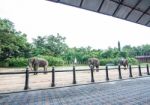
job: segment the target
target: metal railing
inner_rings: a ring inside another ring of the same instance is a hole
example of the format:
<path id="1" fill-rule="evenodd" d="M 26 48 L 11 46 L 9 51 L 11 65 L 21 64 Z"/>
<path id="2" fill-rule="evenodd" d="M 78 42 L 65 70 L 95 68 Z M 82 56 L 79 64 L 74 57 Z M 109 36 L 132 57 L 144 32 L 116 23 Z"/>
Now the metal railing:
<path id="1" fill-rule="evenodd" d="M 76 84 L 77 83 L 76 78 L 76 72 L 84 71 L 88 71 L 90 70 L 91 76 L 91 82 L 95 82 L 94 77 L 94 72 L 93 74 L 94 70 L 94 69 L 91 65 L 90 69 L 80 69 L 76 70 L 75 66 L 74 65 L 72 70 L 55 70 L 55 66 L 54 68 L 53 66 L 51 71 L 47 71 L 46 73 L 50 73 L 52 74 L 51 79 L 52 77 L 51 82 L 51 87 L 55 87 L 55 73 L 58 72 L 72 72 L 73 74 L 72 82 L 73 80 L 72 84 Z M 34 72 L 36 71 L 30 71 L 29 73 L 29 68 L 27 67 L 25 72 L 1 72 L 0 75 L 4 75 L 17 74 L 25 74 L 25 81 L 24 90 L 30 89 L 29 88 L 29 74 L 40 73 L 45 73 L 45 71 L 38 71 Z M 122 76 L 121 69 L 125 69 L 120 67 L 122 66 L 118 65 L 118 68 L 108 68 L 108 65 L 107 67 L 106 65 L 104 69 L 98 69 L 101 70 L 105 70 L 105 74 L 106 72 L 105 77 L 106 75 L 105 80 L 108 81 L 109 81 L 109 72 L 107 71 L 117 69 L 118 71 L 118 79 L 122 79 Z M 146 74 L 149 75 L 150 75 L 149 70 L 149 66 L 147 63 L 146 67 L 141 67 L 141 65 L 138 65 L 138 67 L 131 67 L 133 66 L 129 65 L 129 70 L 128 68 L 129 72 L 129 78 L 132 78 L 133 77 L 132 73 L 132 69 L 134 68 L 138 68 L 138 76 L 142 76 L 141 68 L 146 68 Z"/>

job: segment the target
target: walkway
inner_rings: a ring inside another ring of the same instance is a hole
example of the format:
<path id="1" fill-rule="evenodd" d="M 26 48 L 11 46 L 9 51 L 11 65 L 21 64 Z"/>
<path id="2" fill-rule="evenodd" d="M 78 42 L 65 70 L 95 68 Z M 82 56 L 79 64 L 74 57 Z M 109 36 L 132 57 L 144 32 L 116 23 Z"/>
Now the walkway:
<path id="1" fill-rule="evenodd" d="M 118 81 L 103 83 L 92 84 L 79 86 L 69 87 L 51 89 L 34 91 L 16 93 L 6 94 L 0 94 L 0 105 L 150 105 L 150 77 L 143 77 L 145 78 L 131 79 L 120 81 Z"/>

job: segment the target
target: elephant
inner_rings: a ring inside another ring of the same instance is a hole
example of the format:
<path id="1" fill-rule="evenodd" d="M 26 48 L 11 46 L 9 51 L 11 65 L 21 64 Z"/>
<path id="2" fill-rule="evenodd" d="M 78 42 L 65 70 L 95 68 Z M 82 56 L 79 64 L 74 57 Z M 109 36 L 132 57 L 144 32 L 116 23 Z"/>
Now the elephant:
<path id="1" fill-rule="evenodd" d="M 48 61 L 42 58 L 33 57 L 28 59 L 29 66 L 31 69 L 32 71 L 32 67 L 35 72 L 34 75 L 37 74 L 38 69 L 39 67 L 43 67 L 44 68 L 44 72 L 47 73 Z"/>
<path id="2" fill-rule="evenodd" d="M 99 69 L 100 62 L 98 58 L 90 58 L 89 57 L 88 62 L 89 67 L 93 66 L 94 69 L 96 66 L 96 70 L 98 73 Z"/>
<path id="3" fill-rule="evenodd" d="M 123 59 L 123 58 L 119 60 L 119 64 L 121 67 L 121 65 L 125 67 L 126 70 L 128 67 L 128 60 L 127 59 Z"/>

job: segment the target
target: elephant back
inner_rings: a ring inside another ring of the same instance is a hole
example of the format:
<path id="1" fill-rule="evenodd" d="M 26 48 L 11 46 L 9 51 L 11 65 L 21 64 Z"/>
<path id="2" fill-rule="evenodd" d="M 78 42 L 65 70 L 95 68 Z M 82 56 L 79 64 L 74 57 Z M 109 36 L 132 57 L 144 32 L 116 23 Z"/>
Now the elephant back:
<path id="1" fill-rule="evenodd" d="M 95 58 L 89 58 L 88 61 L 89 66 L 92 65 L 94 66 L 99 65 L 100 61 L 99 63 L 99 59 Z"/>
<path id="2" fill-rule="evenodd" d="M 48 61 L 42 58 L 38 58 L 38 60 L 37 60 L 40 67 L 48 66 Z"/>
<path id="3" fill-rule="evenodd" d="M 120 59 L 119 64 L 124 66 L 128 65 L 128 60 L 126 59 Z"/>

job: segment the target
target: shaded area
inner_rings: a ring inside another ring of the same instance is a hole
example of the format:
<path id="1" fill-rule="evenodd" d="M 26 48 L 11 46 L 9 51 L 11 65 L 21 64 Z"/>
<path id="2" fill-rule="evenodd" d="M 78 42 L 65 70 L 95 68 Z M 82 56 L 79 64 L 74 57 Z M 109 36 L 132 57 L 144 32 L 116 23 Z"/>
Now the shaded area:
<path id="1" fill-rule="evenodd" d="M 96 84 L 84 85 L 80 86 L 70 87 L 60 88 L 43 90 L 35 91 L 23 92 L 19 93 L 5 94 L 0 95 L 1 96 L 3 96 L 3 98 L 1 98 L 0 103 L 1 105 L 5 105 L 9 104 L 14 105 L 31 105 L 35 104 L 50 105 L 105 105 L 120 105 L 124 104 L 133 105 L 148 105 L 150 102 L 150 77 L 144 77 L 146 78 L 133 79 L 121 81 L 112 82 Z"/>

